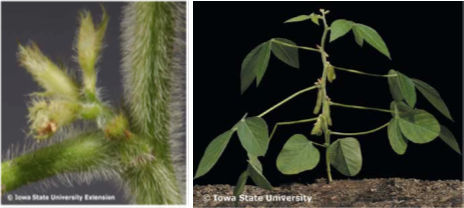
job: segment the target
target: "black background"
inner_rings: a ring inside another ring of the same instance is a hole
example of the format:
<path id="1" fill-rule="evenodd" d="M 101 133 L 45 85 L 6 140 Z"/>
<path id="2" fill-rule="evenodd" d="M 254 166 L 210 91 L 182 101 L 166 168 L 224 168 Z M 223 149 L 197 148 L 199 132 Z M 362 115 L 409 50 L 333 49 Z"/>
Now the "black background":
<path id="1" fill-rule="evenodd" d="M 321 63 L 319 54 L 300 50 L 300 69 L 293 69 L 272 56 L 266 73 L 258 89 L 254 83 L 244 94 L 240 96 L 240 65 L 247 53 L 262 42 L 274 37 L 288 38 L 300 45 L 313 47 L 320 42 L 322 28 L 309 21 L 300 23 L 282 24 L 286 19 L 302 14 L 308 14 L 323 8 L 332 11 L 327 16 L 329 23 L 336 19 L 343 18 L 371 26 L 382 36 L 391 53 L 392 61 L 367 44 L 362 48 L 355 43 L 352 32 L 326 46 L 332 64 L 361 70 L 373 73 L 386 74 L 391 67 L 409 76 L 425 81 L 437 89 L 448 106 L 455 122 L 446 119 L 418 93 L 417 107 L 431 112 L 443 124 L 449 127 L 461 144 L 462 108 L 462 8 L 460 2 L 439 3 L 435 2 L 380 2 L 376 3 L 362 2 L 304 2 L 228 3 L 194 2 L 194 9 L 194 158 L 194 173 L 207 145 L 213 138 L 232 127 L 247 111 L 250 116 L 257 115 L 289 95 L 314 83 L 321 73 Z M 438 138 L 432 142 L 422 145 L 410 143 L 405 155 L 399 157 L 390 147 L 385 129 L 375 133 L 356 137 L 360 140 L 363 157 L 363 168 L 355 178 L 399 177 L 435 180 L 440 179 L 462 179 L 462 156 L 456 153 Z M 343 103 L 384 108 L 388 108 L 391 98 L 386 79 L 361 76 L 339 71 L 335 83 L 328 85 L 328 93 L 332 100 Z M 323 155 L 319 164 L 315 169 L 291 176 L 281 174 L 275 167 L 276 158 L 286 140 L 293 134 L 302 133 L 312 140 L 322 143 L 323 139 L 309 135 L 312 123 L 280 127 L 271 142 L 266 156 L 260 159 L 264 167 L 264 175 L 275 185 L 292 182 L 310 183 L 317 178 L 326 177 Z M 209 173 L 195 180 L 193 184 L 235 184 L 239 175 L 246 167 L 246 153 L 235 135 L 218 162 Z M 332 107 L 332 117 L 334 121 L 333 130 L 345 132 L 363 131 L 380 126 L 391 119 L 391 115 L 384 113 Z M 275 122 L 315 117 L 312 113 L 316 96 L 314 91 L 300 96 L 264 117 L 270 130 Z M 334 179 L 347 178 L 333 169 Z"/>

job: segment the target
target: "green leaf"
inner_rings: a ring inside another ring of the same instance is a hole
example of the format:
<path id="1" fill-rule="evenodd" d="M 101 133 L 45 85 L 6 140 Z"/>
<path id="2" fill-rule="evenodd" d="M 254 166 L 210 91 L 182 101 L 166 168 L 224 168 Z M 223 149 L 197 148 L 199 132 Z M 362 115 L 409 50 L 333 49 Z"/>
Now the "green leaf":
<path id="1" fill-rule="evenodd" d="M 260 187 L 265 189 L 272 190 L 273 187 L 272 186 L 269 181 L 265 178 L 261 171 L 258 170 L 256 166 L 254 166 L 249 160 L 248 170 L 247 170 L 249 175 L 255 184 Z"/>
<path id="2" fill-rule="evenodd" d="M 414 110 L 412 108 L 402 101 L 392 101 L 390 105 L 390 110 L 394 112 L 391 113 L 393 117 L 398 117 L 402 114 L 407 113 Z"/>
<path id="3" fill-rule="evenodd" d="M 299 15 L 295 17 L 293 17 L 285 21 L 284 23 L 288 23 L 299 22 L 307 20 L 311 18 L 310 15 Z"/>
<path id="4" fill-rule="evenodd" d="M 400 72 L 399 72 L 392 69 L 389 71 L 389 75 L 397 75 L 393 77 L 388 77 L 388 82 L 390 91 L 394 100 L 396 101 L 400 101 L 404 99 L 408 104 L 409 106 L 414 107 L 414 106 L 416 102 L 417 98 L 415 90 L 415 85 L 413 81 L 408 77 Z"/>
<path id="5" fill-rule="evenodd" d="M 200 177 L 208 172 L 216 163 L 223 152 L 229 141 L 231 137 L 234 132 L 233 130 L 228 130 L 215 138 L 207 147 L 203 156 L 200 161 L 199 165 L 194 178 L 196 179 L 196 178 Z"/>
<path id="6" fill-rule="evenodd" d="M 460 148 L 458 143 L 457 143 L 456 139 L 451 131 L 446 127 L 442 125 L 440 127 L 440 133 L 439 137 L 448 145 L 455 151 L 460 154 L 461 154 Z"/>
<path id="7" fill-rule="evenodd" d="M 249 159 L 248 162 L 252 164 L 253 166 L 257 168 L 258 171 L 262 173 L 263 169 L 263 168 L 259 160 L 258 161 L 258 157 L 251 154 L 247 154 Z"/>
<path id="8" fill-rule="evenodd" d="M 239 178 L 235 187 L 233 191 L 234 196 L 238 197 L 239 195 L 243 193 L 248 177 L 248 171 L 244 171 L 239 177 Z"/>
<path id="9" fill-rule="evenodd" d="M 312 13 L 309 15 L 300 15 L 289 19 L 284 22 L 285 23 L 289 23 L 305 21 L 309 19 L 311 19 L 311 20 L 314 24 L 319 25 L 319 23 L 320 15 L 314 14 L 316 13 Z"/>
<path id="10" fill-rule="evenodd" d="M 288 44 L 293 45 L 297 45 L 292 41 L 287 39 L 281 38 L 274 38 L 272 42 L 271 50 L 276 57 L 285 63 L 295 68 L 299 68 L 299 64 L 298 49 L 294 47 L 289 47 L 288 45 L 282 44 L 281 45 L 282 42 Z"/>
<path id="11" fill-rule="evenodd" d="M 362 165 L 362 156 L 359 143 L 356 138 L 350 137 L 338 139 L 329 146 L 327 150 L 329 155 L 330 163 L 341 173 L 347 176 L 353 176 L 359 173 L 361 169 Z"/>
<path id="12" fill-rule="evenodd" d="M 340 19 L 333 21 L 330 27 L 330 37 L 329 42 L 331 42 L 343 36 L 349 32 L 353 26 L 354 23 L 351 21 L 343 19 Z"/>
<path id="13" fill-rule="evenodd" d="M 320 15 L 317 15 L 313 13 L 312 14 L 311 12 L 310 17 L 311 20 L 314 24 L 319 25 L 319 23 Z"/>
<path id="14" fill-rule="evenodd" d="M 250 51 L 247 55 L 243 61 L 241 67 L 241 92 L 242 94 L 251 84 L 256 77 L 258 86 L 267 68 L 270 57 L 271 45 L 270 41 L 267 41 L 255 47 L 252 51 Z"/>
<path id="15" fill-rule="evenodd" d="M 399 86 L 400 91 L 402 95 L 402 96 L 408 104 L 409 106 L 414 107 L 416 102 L 416 95 L 414 82 L 408 77 L 405 75 L 399 72 L 397 72 L 397 78 Z"/>
<path id="16" fill-rule="evenodd" d="M 238 133 L 239 139 L 242 145 L 246 151 L 250 154 L 257 156 L 261 156 L 265 155 L 268 147 L 269 139 L 268 132 L 268 128 L 266 122 L 262 119 L 258 117 L 253 117 L 241 120 L 238 124 Z"/>
<path id="17" fill-rule="evenodd" d="M 293 17 L 285 21 L 284 23 L 288 23 L 299 22 L 307 20 L 311 18 L 311 15 L 299 15 L 295 17 Z"/>
<path id="18" fill-rule="evenodd" d="M 439 136 L 440 132 L 440 125 L 433 115 L 423 110 L 416 109 L 400 114 L 399 120 L 399 124 L 401 131 L 406 138 L 411 141 L 415 143 L 419 143 L 420 144 L 429 142 Z"/>
<path id="19" fill-rule="evenodd" d="M 397 154 L 402 155 L 404 154 L 407 148 L 407 140 L 405 140 L 402 134 L 398 123 L 398 119 L 397 118 L 393 118 L 390 122 L 388 126 L 388 136 L 389 142 L 392 148 Z"/>
<path id="20" fill-rule="evenodd" d="M 438 91 L 428 84 L 420 80 L 416 79 L 412 79 L 415 85 L 416 89 L 418 89 L 421 94 L 440 112 L 446 117 L 451 120 L 453 121 L 453 119 L 445 103 L 442 99 Z"/>
<path id="21" fill-rule="evenodd" d="M 388 81 L 390 92 L 392 96 L 395 101 L 402 101 L 403 99 L 402 93 L 401 93 L 399 85 L 398 76 L 396 71 L 392 69 L 390 69 L 388 75 L 395 75 L 397 76 L 388 77 Z"/>
<path id="22" fill-rule="evenodd" d="M 362 47 L 364 42 L 362 35 L 362 34 L 359 28 L 355 27 L 353 27 L 352 30 L 354 35 L 355 41 L 358 45 Z"/>
<path id="23" fill-rule="evenodd" d="M 317 148 L 314 147 L 311 141 L 308 140 L 304 135 L 300 134 L 296 134 L 291 137 L 285 144 L 283 148 L 279 154 L 276 163 L 278 170 L 284 174 L 297 174 L 304 171 L 313 169 L 319 162 L 320 158 L 320 154 Z"/>
<path id="24" fill-rule="evenodd" d="M 389 51 L 385 43 L 381 37 L 377 32 L 377 31 L 370 27 L 362 24 L 357 23 L 353 25 L 353 30 L 355 34 L 356 37 L 356 35 L 363 40 L 364 40 L 368 43 L 373 47 L 386 56 L 390 59 L 391 59 Z M 360 45 L 362 45 L 362 41 L 358 42 L 355 37 L 356 42 Z"/>

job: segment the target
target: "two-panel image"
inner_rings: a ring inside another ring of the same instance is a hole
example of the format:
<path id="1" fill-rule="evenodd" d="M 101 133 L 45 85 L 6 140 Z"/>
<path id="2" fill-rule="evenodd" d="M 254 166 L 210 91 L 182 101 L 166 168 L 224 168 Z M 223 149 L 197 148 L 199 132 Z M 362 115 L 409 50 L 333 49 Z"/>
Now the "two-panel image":
<path id="1" fill-rule="evenodd" d="M 304 2 L 186 1 L 78 2 L 17 2 L 1 1 L 1 205 L 8 207 L 36 206 L 53 207 L 125 206 L 174 207 L 464 207 L 462 136 L 463 2 Z"/>

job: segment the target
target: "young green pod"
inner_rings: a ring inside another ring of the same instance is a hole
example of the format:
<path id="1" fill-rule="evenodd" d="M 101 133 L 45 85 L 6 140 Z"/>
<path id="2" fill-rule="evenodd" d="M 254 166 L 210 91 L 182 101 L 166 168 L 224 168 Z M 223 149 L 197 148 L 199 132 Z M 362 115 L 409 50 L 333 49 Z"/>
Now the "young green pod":
<path id="1" fill-rule="evenodd" d="M 324 117 L 321 115 L 320 115 L 317 120 L 314 124 L 314 125 L 311 131 L 311 135 L 315 135 L 318 136 L 322 135 L 323 130 L 322 128 L 324 121 Z"/>
<path id="2" fill-rule="evenodd" d="M 318 114 L 321 108 L 322 100 L 322 92 L 320 88 L 318 91 L 317 98 L 313 112 L 313 114 Z"/>
<path id="3" fill-rule="evenodd" d="M 325 101 L 327 102 L 323 102 L 323 114 L 327 122 L 328 127 L 329 126 L 332 126 L 332 121 L 331 117 L 330 106 L 328 100 Z"/>
<path id="4" fill-rule="evenodd" d="M 327 73 L 327 78 L 330 83 L 332 83 L 336 78 L 336 76 L 334 66 L 332 66 L 329 62 L 326 67 Z"/>
<path id="5" fill-rule="evenodd" d="M 39 85 L 45 89 L 45 93 L 41 93 L 41 95 L 58 98 L 64 98 L 70 100 L 77 100 L 79 95 L 78 88 L 76 84 L 66 72 L 55 64 L 43 54 L 35 43 L 33 43 L 27 46 L 19 45 L 18 57 L 20 65 L 26 69 L 30 73 L 34 79 Z"/>
<path id="6" fill-rule="evenodd" d="M 83 83 L 85 91 L 92 93 L 95 93 L 96 83 L 96 78 L 95 65 L 97 61 L 103 44 L 103 40 L 104 36 L 107 26 L 109 18 L 105 10 L 102 6 L 102 19 L 100 23 L 95 27 L 91 14 L 87 11 L 80 12 L 80 26 L 78 31 L 77 44 L 77 59 L 80 66 L 82 70 L 83 76 Z"/>

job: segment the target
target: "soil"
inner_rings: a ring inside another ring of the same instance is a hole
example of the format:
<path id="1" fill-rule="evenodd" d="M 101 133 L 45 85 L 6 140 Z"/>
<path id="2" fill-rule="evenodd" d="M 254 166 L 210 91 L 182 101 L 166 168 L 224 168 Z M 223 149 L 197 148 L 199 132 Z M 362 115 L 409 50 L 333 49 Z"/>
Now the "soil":
<path id="1" fill-rule="evenodd" d="M 431 181 L 412 179 L 391 178 L 385 179 L 344 180 L 335 180 L 331 184 L 327 184 L 325 179 L 318 179 L 314 184 L 292 184 L 276 187 L 271 191 L 262 189 L 255 186 L 247 185 L 242 196 L 242 200 L 238 202 L 238 207 L 464 207 L 463 199 L 464 197 L 464 185 L 463 181 L 455 180 L 443 180 Z M 231 197 L 233 194 L 233 186 L 227 185 L 206 185 L 202 186 L 196 185 L 194 188 L 194 207 L 234 207 L 235 203 Z M 295 198 L 285 198 L 286 201 L 266 198 L 266 196 L 302 196 L 307 195 L 306 202 L 303 197 Z M 244 196 L 247 196 L 247 201 L 244 201 Z"/>

